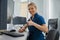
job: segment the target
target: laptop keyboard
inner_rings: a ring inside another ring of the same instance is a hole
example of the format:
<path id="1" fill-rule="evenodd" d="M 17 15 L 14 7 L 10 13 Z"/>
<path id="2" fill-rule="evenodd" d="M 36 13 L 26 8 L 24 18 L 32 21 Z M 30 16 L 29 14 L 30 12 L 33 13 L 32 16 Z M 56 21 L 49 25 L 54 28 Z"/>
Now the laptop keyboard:
<path id="1" fill-rule="evenodd" d="M 3 34 L 14 37 L 21 37 L 25 35 L 23 34 L 22 34 L 14 32 L 5 31 L 4 33 L 3 31 Z"/>

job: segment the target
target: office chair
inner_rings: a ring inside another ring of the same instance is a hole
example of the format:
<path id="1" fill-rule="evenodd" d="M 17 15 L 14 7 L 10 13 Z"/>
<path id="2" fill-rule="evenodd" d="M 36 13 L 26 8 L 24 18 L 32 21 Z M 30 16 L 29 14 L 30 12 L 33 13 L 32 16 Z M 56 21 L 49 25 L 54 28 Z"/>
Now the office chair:
<path id="1" fill-rule="evenodd" d="M 57 30 L 53 29 L 54 30 L 50 30 L 47 35 L 46 40 L 59 40 L 59 32 Z"/>
<path id="2" fill-rule="evenodd" d="M 54 29 L 57 30 L 58 26 L 58 18 L 54 18 L 56 19 L 49 19 L 48 22 L 48 29 L 49 31 Z M 47 32 L 46 35 L 48 34 Z"/>
<path id="3" fill-rule="evenodd" d="M 26 17 L 16 17 L 14 18 L 13 19 L 13 23 L 14 25 L 19 24 L 26 24 Z"/>
<path id="4" fill-rule="evenodd" d="M 58 18 L 54 19 L 49 19 L 48 22 L 48 27 L 49 31 L 51 29 L 57 29 L 58 27 Z"/>

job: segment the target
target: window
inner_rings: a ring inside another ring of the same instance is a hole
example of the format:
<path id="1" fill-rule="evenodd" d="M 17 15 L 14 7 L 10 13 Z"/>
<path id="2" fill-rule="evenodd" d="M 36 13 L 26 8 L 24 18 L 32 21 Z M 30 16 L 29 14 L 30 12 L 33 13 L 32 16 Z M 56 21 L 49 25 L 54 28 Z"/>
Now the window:
<path id="1" fill-rule="evenodd" d="M 29 3 L 25 2 L 22 2 L 20 5 L 21 8 L 20 9 L 21 14 L 20 15 L 24 17 L 27 17 L 27 4 Z"/>

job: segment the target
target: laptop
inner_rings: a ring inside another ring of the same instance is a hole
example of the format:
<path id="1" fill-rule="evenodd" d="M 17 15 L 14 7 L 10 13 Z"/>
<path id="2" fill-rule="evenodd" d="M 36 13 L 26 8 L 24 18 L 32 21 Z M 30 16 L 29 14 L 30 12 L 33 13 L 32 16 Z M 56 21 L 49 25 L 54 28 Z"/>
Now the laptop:
<path id="1" fill-rule="evenodd" d="M 6 31 L 1 33 L 3 33 L 3 34 L 13 37 L 23 37 L 25 35 L 23 34 L 18 33 L 14 32 Z"/>

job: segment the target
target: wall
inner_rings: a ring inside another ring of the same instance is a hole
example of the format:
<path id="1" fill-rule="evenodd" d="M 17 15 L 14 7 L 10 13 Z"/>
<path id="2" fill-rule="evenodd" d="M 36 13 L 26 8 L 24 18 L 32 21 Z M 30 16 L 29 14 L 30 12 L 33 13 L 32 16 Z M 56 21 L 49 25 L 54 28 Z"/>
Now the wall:
<path id="1" fill-rule="evenodd" d="M 14 0 L 14 12 L 13 17 L 20 16 L 20 1 L 18 0 Z"/>
<path id="2" fill-rule="evenodd" d="M 14 4 L 13 0 L 7 0 L 7 18 L 9 18 L 11 16 L 12 17 L 14 13 Z"/>

